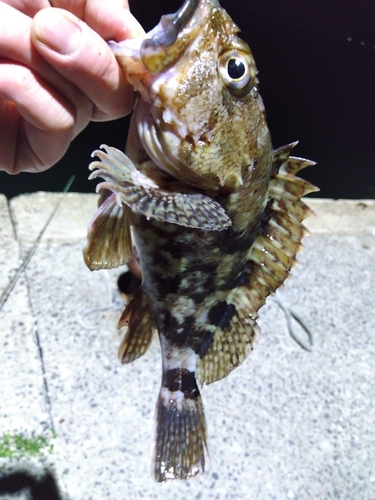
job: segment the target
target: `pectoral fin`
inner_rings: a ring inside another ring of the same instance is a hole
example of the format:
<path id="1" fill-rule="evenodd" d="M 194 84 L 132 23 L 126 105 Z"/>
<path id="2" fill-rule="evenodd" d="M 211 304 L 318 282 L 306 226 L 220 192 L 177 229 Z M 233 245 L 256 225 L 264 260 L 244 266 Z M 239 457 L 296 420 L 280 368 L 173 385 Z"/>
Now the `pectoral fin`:
<path id="1" fill-rule="evenodd" d="M 141 186 L 132 186 L 121 191 L 121 199 L 132 211 L 145 215 L 148 219 L 152 218 L 157 220 L 187 227 L 205 230 L 220 231 L 225 229 L 232 224 L 221 205 L 210 198 L 202 194 L 191 194 L 171 192 L 158 188 L 144 188 Z"/>
<path id="2" fill-rule="evenodd" d="M 208 196 L 201 193 L 190 193 L 170 191 L 159 186 L 137 169 L 126 155 L 117 149 L 106 146 L 101 146 L 106 150 L 93 152 L 100 158 L 101 162 L 95 161 L 90 165 L 90 169 L 95 171 L 90 175 L 90 179 L 101 177 L 106 180 L 98 185 L 98 190 L 105 188 L 116 193 L 117 201 L 126 205 L 135 213 L 140 213 L 149 219 L 151 218 L 173 224 L 204 230 L 223 230 L 231 226 L 231 221 L 220 204 Z"/>

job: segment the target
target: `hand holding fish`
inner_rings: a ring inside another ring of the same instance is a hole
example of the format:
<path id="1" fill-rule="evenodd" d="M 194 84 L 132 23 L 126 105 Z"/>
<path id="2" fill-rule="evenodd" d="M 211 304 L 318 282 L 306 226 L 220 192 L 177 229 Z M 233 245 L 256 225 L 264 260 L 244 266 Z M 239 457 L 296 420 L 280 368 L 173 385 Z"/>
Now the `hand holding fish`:
<path id="1" fill-rule="evenodd" d="M 13 174 L 23 171 L 39 172 L 48 169 L 62 157 L 72 141 L 91 121 L 104 121 L 118 118 L 127 114 L 132 110 L 134 103 L 133 89 L 127 82 L 112 52 L 105 41 L 109 39 L 121 40 L 135 36 L 142 29 L 130 13 L 127 0 L 109 0 L 105 2 L 94 0 L 79 0 L 73 2 L 37 0 L 7 0 L 0 3 L 0 169 Z"/>

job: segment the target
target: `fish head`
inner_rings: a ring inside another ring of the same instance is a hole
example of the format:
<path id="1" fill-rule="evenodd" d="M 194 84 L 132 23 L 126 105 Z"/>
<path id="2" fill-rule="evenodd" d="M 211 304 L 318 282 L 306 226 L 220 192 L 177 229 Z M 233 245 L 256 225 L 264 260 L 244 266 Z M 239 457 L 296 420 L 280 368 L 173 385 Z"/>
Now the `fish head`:
<path id="1" fill-rule="evenodd" d="M 257 89 L 257 69 L 249 46 L 238 37 L 239 29 L 217 0 L 187 0 L 176 14 L 163 16 L 160 22 L 153 30 L 136 40 L 129 40 L 112 46 L 128 80 L 140 96 L 134 112 L 135 130 L 144 149 L 158 167 L 180 180 L 203 189 L 214 190 L 225 188 L 235 190 L 243 184 L 244 170 L 255 164 L 260 144 L 270 143 L 262 102 Z"/>

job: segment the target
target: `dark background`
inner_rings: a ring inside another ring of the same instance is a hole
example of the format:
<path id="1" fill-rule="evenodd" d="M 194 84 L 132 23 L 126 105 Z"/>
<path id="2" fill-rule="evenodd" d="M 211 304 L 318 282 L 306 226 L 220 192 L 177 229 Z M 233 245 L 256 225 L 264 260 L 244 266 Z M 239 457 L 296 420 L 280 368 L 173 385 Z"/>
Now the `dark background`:
<path id="1" fill-rule="evenodd" d="M 375 1 L 369 0 L 222 0 L 222 4 L 241 28 L 243 37 L 251 47 L 259 70 L 260 90 L 267 110 L 268 122 L 275 148 L 298 139 L 300 143 L 294 154 L 316 160 L 318 165 L 303 172 L 303 176 L 321 188 L 317 196 L 335 198 L 375 198 Z M 20 193 L 40 190 L 55 191 L 62 190 L 71 174 L 77 174 L 71 191 L 94 192 L 94 183 L 87 180 L 91 152 L 103 143 L 123 149 L 125 143 L 128 118 L 108 123 L 92 123 L 72 144 L 64 158 L 53 168 L 42 174 L 21 174 L 13 177 L 0 172 L 0 191 L 10 197 Z M 131 10 L 147 31 L 156 25 L 162 14 L 177 11 L 183 0 L 167 0 L 160 2 L 145 0 L 130 0 Z"/>

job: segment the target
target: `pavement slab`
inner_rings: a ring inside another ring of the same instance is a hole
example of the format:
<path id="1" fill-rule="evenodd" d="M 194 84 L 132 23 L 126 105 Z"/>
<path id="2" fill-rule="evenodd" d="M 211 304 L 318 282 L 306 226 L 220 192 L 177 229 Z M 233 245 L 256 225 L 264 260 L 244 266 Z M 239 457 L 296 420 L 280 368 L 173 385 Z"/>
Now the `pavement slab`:
<path id="1" fill-rule="evenodd" d="M 95 209 L 97 196 L 72 193 L 66 195 L 27 267 L 0 312 L 0 365 L 3 373 L 0 384 L 0 431 L 47 436 L 54 449 L 41 456 L 0 461 L 0 498 L 7 478 L 20 472 L 34 484 L 49 476 L 60 492 L 49 495 L 50 500 L 159 499 L 185 498 L 214 500 L 354 499 L 375 500 L 375 335 L 374 287 L 375 263 L 375 202 L 368 200 L 307 200 L 319 217 L 309 219 L 307 225 L 314 234 L 304 241 L 306 248 L 286 285 L 261 309 L 259 321 L 263 335 L 259 346 L 244 363 L 225 379 L 202 389 L 208 429 L 209 456 L 206 473 L 190 481 L 156 484 L 150 475 L 149 459 L 154 423 L 154 409 L 161 377 L 160 349 L 155 339 L 146 355 L 129 366 L 121 366 L 116 356 L 121 337 L 116 325 L 124 304 L 117 290 L 117 279 L 122 270 L 90 272 L 83 263 L 82 248 L 87 224 Z M 37 193 L 12 199 L 10 205 L 0 196 L 0 234 L 2 238 L 0 291 L 4 290 L 20 264 L 20 259 L 34 242 L 62 195 L 52 193 Z M 284 313 L 283 309 L 300 317 L 312 333 L 313 345 L 310 351 L 303 349 L 292 337 L 290 331 L 308 346 L 308 337 L 299 324 Z M 43 499 L 29 492 L 20 489 L 18 498 Z"/>
<path id="2" fill-rule="evenodd" d="M 43 371 L 38 343 L 35 319 L 30 301 L 30 290 L 26 275 L 22 275 L 0 311 L 0 323 L 1 327 L 0 338 L 1 343 L 0 360 L 2 379 L 0 386 L 0 428 L 2 433 L 12 429 L 21 432 L 40 432 L 49 427 Z M 22 261 L 20 250 L 15 234 L 7 200 L 4 196 L 0 196 L 0 235 L 1 239 L 0 254 L 1 269 L 0 278 L 0 295 L 4 293 Z"/>

